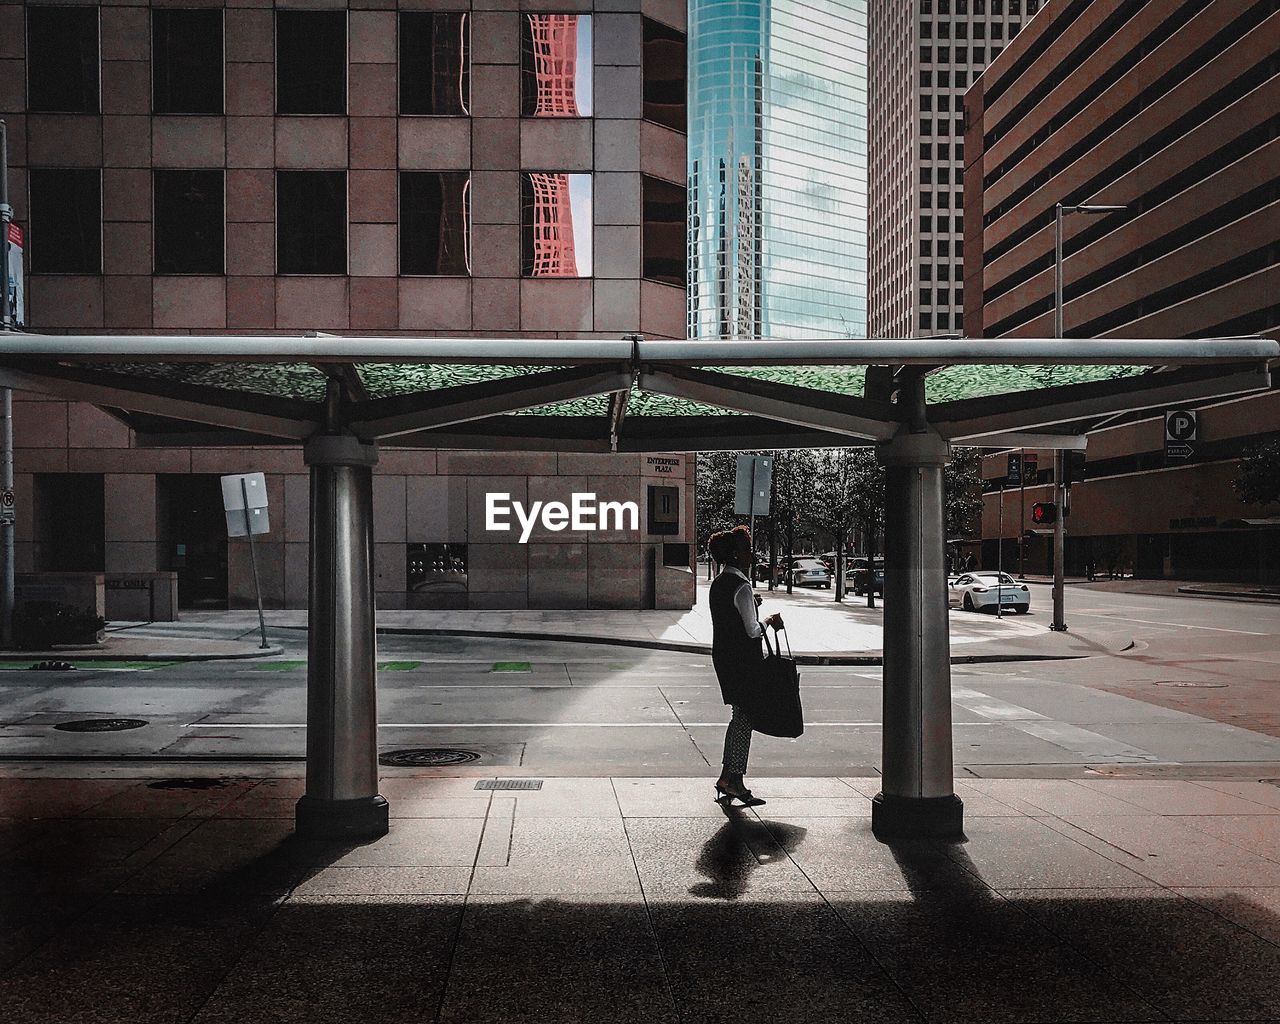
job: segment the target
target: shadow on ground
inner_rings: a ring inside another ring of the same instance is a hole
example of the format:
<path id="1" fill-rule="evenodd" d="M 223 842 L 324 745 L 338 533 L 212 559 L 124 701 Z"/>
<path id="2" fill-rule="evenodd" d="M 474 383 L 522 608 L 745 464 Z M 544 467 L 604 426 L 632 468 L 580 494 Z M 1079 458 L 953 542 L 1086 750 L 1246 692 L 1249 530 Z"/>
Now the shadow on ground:
<path id="1" fill-rule="evenodd" d="M 805 827 L 733 814 L 700 846 L 665 851 L 675 873 L 702 880 L 668 889 L 650 882 L 639 892 L 556 895 L 475 893 L 464 863 L 462 887 L 442 869 L 377 868 L 380 847 L 309 843 L 290 837 L 287 819 L 245 821 L 183 818 L 3 819 L 0 834 L 3 927 L 0 1021 L 16 1024 L 195 1022 L 496 1022 L 736 1022 L 776 1018 L 790 1022 L 1259 1020 L 1280 1017 L 1280 947 L 1277 915 L 1239 895 L 1182 895 L 1160 887 L 1097 889 L 991 889 L 961 844 L 905 843 L 889 848 L 901 879 L 897 889 L 775 888 L 760 883 L 770 866 L 804 850 Z M 313 883 L 352 857 L 368 866 L 359 889 Z"/>

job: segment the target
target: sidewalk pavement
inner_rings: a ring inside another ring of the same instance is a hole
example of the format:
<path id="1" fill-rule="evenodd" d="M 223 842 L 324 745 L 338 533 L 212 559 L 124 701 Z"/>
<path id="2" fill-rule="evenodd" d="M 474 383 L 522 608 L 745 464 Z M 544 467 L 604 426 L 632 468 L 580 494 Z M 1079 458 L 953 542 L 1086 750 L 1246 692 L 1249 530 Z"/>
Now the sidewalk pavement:
<path id="1" fill-rule="evenodd" d="M 389 836 L 356 846 L 293 839 L 292 806 L 303 788 L 300 778 L 190 777 L 9 769 L 0 790 L 0 879 L 6 926 L 0 933 L 0 1021 L 147 1024 L 154 1022 L 447 1022 L 451 1024 L 737 1022 L 776 1017 L 790 1022 L 1262 1020 L 1280 1017 L 1280 788 L 1262 781 L 970 780 L 956 784 L 967 809 L 965 840 L 880 844 L 869 830 L 869 798 L 880 786 L 876 778 L 752 779 L 767 806 L 728 814 L 710 801 L 711 779 L 547 779 L 539 792 L 481 792 L 473 779 L 388 774 L 381 784 L 394 816 Z"/>
<path id="2" fill-rule="evenodd" d="M 607 644 L 708 655 L 711 649 L 712 629 L 705 579 L 699 581 L 698 601 L 691 610 L 379 610 L 376 623 L 380 634 L 402 636 L 462 636 Z M 762 614 L 780 610 L 785 619 L 790 648 L 800 662 L 812 664 L 878 664 L 882 659 L 883 598 L 870 610 L 861 597 L 837 604 L 827 590 L 761 591 Z M 950 619 L 953 662 L 980 662 L 1074 658 L 1127 649 L 1133 642 L 1128 632 L 1100 630 L 1050 633 L 1042 609 L 1033 609 L 1032 617 L 953 612 Z M 184 620 L 192 630 L 222 626 L 229 630 L 248 629 L 253 612 L 193 613 Z M 278 638 L 284 630 L 304 631 L 308 619 L 304 610 L 267 611 L 268 626 Z M 162 624 L 166 632 L 178 632 L 181 624 Z"/>

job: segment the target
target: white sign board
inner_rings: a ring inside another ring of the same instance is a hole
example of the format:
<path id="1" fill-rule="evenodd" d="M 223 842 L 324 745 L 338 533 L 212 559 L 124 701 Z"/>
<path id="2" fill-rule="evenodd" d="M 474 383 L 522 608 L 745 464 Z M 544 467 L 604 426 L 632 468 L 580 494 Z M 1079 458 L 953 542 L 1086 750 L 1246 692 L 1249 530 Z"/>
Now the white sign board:
<path id="1" fill-rule="evenodd" d="M 267 509 L 268 503 L 264 473 L 239 474 L 222 476 L 221 481 L 224 509 L 229 512 L 242 510 L 247 507 Z"/>
<path id="2" fill-rule="evenodd" d="M 9 308 L 15 327 L 20 329 L 26 326 L 25 295 L 23 269 L 24 237 L 21 227 L 11 222 L 8 226 L 8 265 L 5 283 L 9 291 Z"/>
<path id="3" fill-rule="evenodd" d="M 773 457 L 761 456 L 737 455 L 734 511 L 735 515 L 768 515 L 770 511 L 770 500 Z"/>
<path id="4" fill-rule="evenodd" d="M 254 473 L 229 475 L 221 477 L 222 494 L 229 537 L 242 537 L 249 534 L 258 535 L 269 533 L 268 503 L 264 473 Z"/>

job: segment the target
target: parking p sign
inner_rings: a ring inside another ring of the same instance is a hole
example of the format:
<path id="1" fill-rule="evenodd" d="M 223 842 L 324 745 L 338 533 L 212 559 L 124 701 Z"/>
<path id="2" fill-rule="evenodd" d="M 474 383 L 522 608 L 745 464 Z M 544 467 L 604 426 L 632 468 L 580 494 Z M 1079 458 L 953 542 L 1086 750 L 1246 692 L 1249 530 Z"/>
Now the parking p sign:
<path id="1" fill-rule="evenodd" d="M 1167 458 L 1178 459 L 1188 459 L 1194 452 L 1191 442 L 1198 441 L 1198 416 L 1195 410 L 1170 410 L 1165 412 L 1165 449 Z"/>

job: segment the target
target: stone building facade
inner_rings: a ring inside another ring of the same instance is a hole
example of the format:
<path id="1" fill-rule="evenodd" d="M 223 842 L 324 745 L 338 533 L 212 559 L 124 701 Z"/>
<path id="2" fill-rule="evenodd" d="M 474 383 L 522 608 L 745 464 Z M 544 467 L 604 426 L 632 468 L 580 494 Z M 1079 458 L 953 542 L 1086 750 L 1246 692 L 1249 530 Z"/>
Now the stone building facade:
<path id="1" fill-rule="evenodd" d="M 685 184 L 683 109 L 685 6 L 672 0 L 353 0 L 347 3 L 157 3 L 0 4 L 0 114 L 9 124 L 12 202 L 27 243 L 27 330 L 52 332 L 191 334 L 246 333 L 544 337 L 684 336 L 686 291 L 669 269 L 684 262 L 684 232 L 674 232 L 671 193 Z M 661 487 L 679 483 L 678 531 L 647 533 L 648 487 L 657 477 L 644 456 L 471 453 L 387 448 L 374 474 L 379 603 L 386 608 L 434 602 L 473 607 L 639 607 L 692 601 L 692 582 L 663 570 L 692 536 L 692 464 L 680 457 L 661 474 Z M 298 448 L 147 447 L 108 411 L 31 394 L 15 394 L 19 571 L 178 571 L 185 606 L 236 606 L 252 597 L 246 546 L 225 539 L 216 487 L 219 473 L 267 472 L 274 530 L 258 547 L 268 605 L 300 607 L 306 598 L 306 471 Z M 483 493 L 499 485 L 516 500 L 564 500 L 575 489 L 639 502 L 641 527 L 624 535 L 535 535 L 526 546 L 483 530 Z M 533 178 L 561 187 L 560 217 L 575 242 L 543 274 L 528 257 L 535 211 L 526 199 Z M 530 49 L 550 20 L 576 34 L 574 47 L 550 60 L 579 101 L 541 112 L 522 103 L 548 62 Z M 466 578 L 448 596 L 416 597 L 410 577 L 443 560 L 456 567 L 462 549 Z"/>

